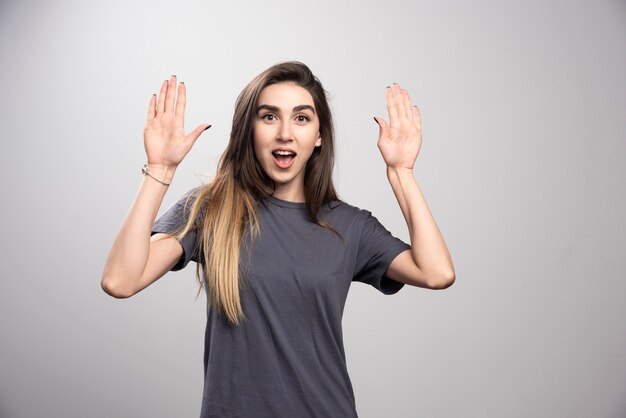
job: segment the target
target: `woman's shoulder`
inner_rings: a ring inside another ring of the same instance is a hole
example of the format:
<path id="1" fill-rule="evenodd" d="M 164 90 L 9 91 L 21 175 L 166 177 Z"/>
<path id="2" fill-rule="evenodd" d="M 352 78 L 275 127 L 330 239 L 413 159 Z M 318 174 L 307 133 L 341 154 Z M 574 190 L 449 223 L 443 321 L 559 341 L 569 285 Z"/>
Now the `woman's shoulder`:
<path id="1" fill-rule="evenodd" d="M 366 214 L 371 212 L 368 210 L 352 204 L 342 200 L 337 199 L 329 202 L 328 205 L 330 207 L 334 210 L 334 208 L 338 208 L 339 210 L 356 214 Z"/>
<path id="2" fill-rule="evenodd" d="M 201 219 L 205 211 L 206 211 L 207 201 L 209 199 L 209 195 L 206 191 L 206 185 L 201 185 L 190 188 L 186 192 L 179 196 L 177 200 L 174 204 L 177 208 L 183 215 L 185 217 L 189 216 L 190 213 L 198 198 L 200 196 L 202 200 L 200 207 L 197 217 L 197 219 Z"/>
<path id="3" fill-rule="evenodd" d="M 355 221 L 365 221 L 367 217 L 371 216 L 371 212 L 341 200 L 334 200 L 327 203 L 326 208 L 327 208 L 326 212 L 330 218 L 336 221 L 347 221 L 351 223 Z"/>

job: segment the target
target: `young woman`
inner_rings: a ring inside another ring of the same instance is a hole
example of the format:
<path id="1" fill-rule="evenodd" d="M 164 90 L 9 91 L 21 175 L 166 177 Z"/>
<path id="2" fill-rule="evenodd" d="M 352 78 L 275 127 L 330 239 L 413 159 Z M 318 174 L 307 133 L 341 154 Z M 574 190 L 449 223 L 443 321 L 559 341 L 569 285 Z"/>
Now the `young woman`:
<path id="1" fill-rule="evenodd" d="M 214 180 L 190 190 L 154 222 L 174 172 L 202 132 L 211 126 L 201 125 L 186 136 L 183 128 L 187 88 L 173 76 L 162 84 L 159 96 L 151 97 L 144 136 L 147 161 L 141 186 L 116 238 L 105 265 L 101 283 L 105 292 L 117 298 L 131 297 L 170 271 L 183 269 L 191 260 L 197 262 L 196 273 L 207 294 L 207 319 L 204 362 L 205 380 L 201 417 L 356 417 L 354 391 L 347 372 L 340 320 L 351 281 L 359 281 L 370 284 L 384 294 L 397 293 L 405 284 L 433 289 L 444 289 L 453 283 L 455 275 L 451 257 L 412 173 L 421 143 L 420 111 L 411 105 L 408 93 L 397 84 L 385 89 L 390 122 L 375 116 L 380 129 L 378 145 L 387 166 L 387 175 L 409 229 L 411 246 L 390 234 L 370 212 L 350 205 L 338 199 L 333 185 L 334 139 L 332 117 L 323 87 L 307 66 L 299 62 L 284 62 L 271 67 L 253 79 L 237 98 L 229 143 L 221 158 Z"/>

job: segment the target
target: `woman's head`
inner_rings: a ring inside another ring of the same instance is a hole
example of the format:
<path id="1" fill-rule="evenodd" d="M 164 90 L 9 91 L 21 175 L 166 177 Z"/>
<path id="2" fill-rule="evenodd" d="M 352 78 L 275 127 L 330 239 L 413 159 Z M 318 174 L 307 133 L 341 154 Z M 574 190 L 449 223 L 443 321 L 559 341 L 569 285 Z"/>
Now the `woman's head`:
<path id="1" fill-rule="evenodd" d="M 275 93 L 287 86 L 302 93 L 305 89 L 309 96 L 300 93 L 299 97 L 311 99 L 314 109 L 313 122 L 319 126 L 320 145 L 315 147 L 305 164 L 301 159 L 296 163 L 302 163 L 305 200 L 313 205 L 310 209 L 315 213 L 322 203 L 337 198 L 332 181 L 332 172 L 334 161 L 334 131 L 331 113 L 323 86 L 306 65 L 300 62 L 293 61 L 276 64 L 255 77 L 242 91 L 236 101 L 230 140 L 226 150 L 220 162 L 220 169 L 231 170 L 241 188 L 258 197 L 266 196 L 268 191 L 276 190 L 278 177 L 268 172 L 270 160 L 268 155 L 258 157 L 255 151 L 255 123 L 257 127 L 257 138 L 262 137 L 268 140 L 268 130 L 266 125 L 260 125 L 260 116 L 266 121 L 272 120 L 273 116 L 266 116 L 268 109 L 259 111 L 259 105 L 272 103 L 260 103 L 259 98 L 266 87 L 275 86 L 266 90 L 264 96 L 272 98 L 278 97 Z M 277 133 L 272 149 L 284 145 L 288 148 L 289 140 L 298 140 L 301 124 L 291 125 L 294 129 L 284 129 Z M 299 113 L 289 110 L 289 115 L 275 115 L 283 122 L 298 122 L 294 119 Z M 290 171 L 278 168 L 274 166 L 279 171 Z"/>
<path id="2" fill-rule="evenodd" d="M 300 202 L 305 201 L 304 190 L 304 180 L 307 164 L 314 152 L 318 150 L 322 142 L 319 129 L 320 125 L 311 94 L 304 88 L 293 82 L 281 82 L 267 86 L 261 91 L 257 104 L 256 116 L 253 125 L 253 141 L 256 158 L 265 173 L 274 182 L 274 195 L 285 200 L 296 201 Z"/>

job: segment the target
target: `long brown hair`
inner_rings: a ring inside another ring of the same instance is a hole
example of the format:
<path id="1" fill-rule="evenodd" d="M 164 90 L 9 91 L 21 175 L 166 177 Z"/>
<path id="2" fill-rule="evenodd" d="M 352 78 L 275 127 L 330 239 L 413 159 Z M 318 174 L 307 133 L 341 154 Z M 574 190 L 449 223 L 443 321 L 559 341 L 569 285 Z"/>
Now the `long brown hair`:
<path id="1" fill-rule="evenodd" d="M 332 117 L 325 90 L 318 79 L 305 64 L 295 61 L 277 63 L 256 76 L 240 93 L 236 101 L 229 144 L 219 160 L 216 176 L 208 183 L 197 188 L 189 197 L 186 203 L 193 201 L 187 222 L 182 229 L 171 234 L 179 239 L 192 230 L 198 229 L 200 238 L 198 248 L 202 256 L 196 268 L 196 273 L 200 286 L 199 293 L 206 282 L 211 305 L 233 325 L 239 325 L 244 316 L 239 295 L 239 258 L 244 235 L 248 228 L 253 239 L 259 235 L 259 220 L 257 214 L 257 204 L 259 200 L 272 194 L 266 190 L 275 190 L 275 183 L 264 171 L 255 155 L 253 143 L 253 126 L 258 98 L 262 90 L 269 85 L 284 82 L 293 82 L 307 90 L 312 96 L 320 124 L 321 146 L 315 148 L 306 165 L 304 179 L 305 206 L 311 221 L 336 233 L 334 228 L 318 216 L 320 208 L 331 201 L 339 199 L 335 191 L 332 179 L 334 160 L 334 131 Z M 200 265 L 202 265 L 204 280 L 200 279 Z"/>

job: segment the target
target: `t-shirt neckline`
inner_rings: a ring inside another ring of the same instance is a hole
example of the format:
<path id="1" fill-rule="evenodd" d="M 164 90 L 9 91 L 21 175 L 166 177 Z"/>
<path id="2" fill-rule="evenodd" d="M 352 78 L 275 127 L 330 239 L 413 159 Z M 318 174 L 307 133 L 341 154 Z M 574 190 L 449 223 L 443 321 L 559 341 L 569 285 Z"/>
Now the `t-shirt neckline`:
<path id="1" fill-rule="evenodd" d="M 278 198 L 273 195 L 270 195 L 267 199 L 267 201 L 281 207 L 287 208 L 304 209 L 306 206 L 306 202 L 294 202 L 288 201 L 281 199 Z"/>

